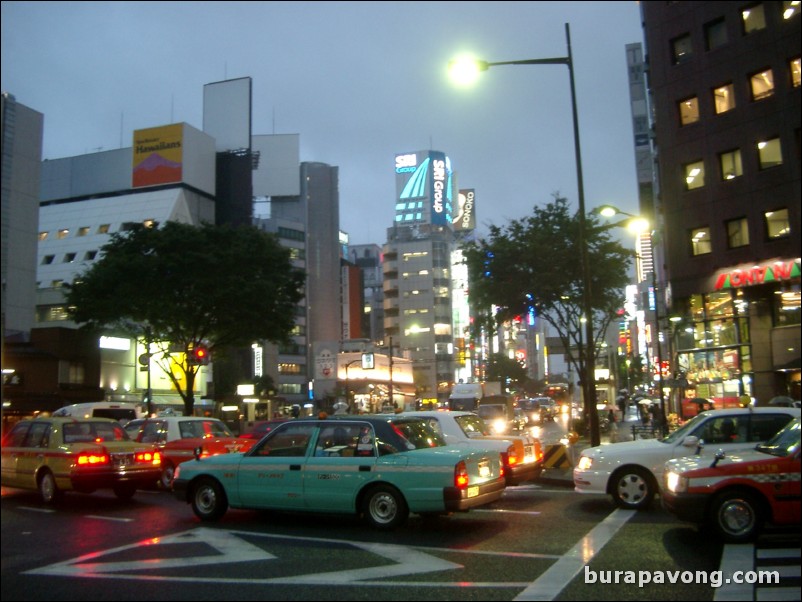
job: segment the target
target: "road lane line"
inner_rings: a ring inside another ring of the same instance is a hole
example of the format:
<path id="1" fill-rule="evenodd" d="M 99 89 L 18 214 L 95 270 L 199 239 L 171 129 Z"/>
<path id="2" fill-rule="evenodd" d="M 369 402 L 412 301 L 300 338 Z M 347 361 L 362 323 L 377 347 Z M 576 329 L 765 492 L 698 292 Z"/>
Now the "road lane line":
<path id="1" fill-rule="evenodd" d="M 530 601 L 534 600 L 543 601 L 553 601 L 560 593 L 582 570 L 626 522 L 630 520 L 638 511 L 617 509 L 589 532 L 572 548 L 513 600 Z"/>

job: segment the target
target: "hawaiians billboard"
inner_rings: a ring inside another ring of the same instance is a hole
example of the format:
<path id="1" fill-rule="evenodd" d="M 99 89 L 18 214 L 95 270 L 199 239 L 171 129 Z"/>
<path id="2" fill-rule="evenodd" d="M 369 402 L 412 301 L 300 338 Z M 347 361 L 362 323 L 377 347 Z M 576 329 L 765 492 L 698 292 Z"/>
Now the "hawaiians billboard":
<path id="1" fill-rule="evenodd" d="M 134 188 L 182 182 L 183 150 L 183 123 L 133 131 L 133 161 L 132 184 Z"/>

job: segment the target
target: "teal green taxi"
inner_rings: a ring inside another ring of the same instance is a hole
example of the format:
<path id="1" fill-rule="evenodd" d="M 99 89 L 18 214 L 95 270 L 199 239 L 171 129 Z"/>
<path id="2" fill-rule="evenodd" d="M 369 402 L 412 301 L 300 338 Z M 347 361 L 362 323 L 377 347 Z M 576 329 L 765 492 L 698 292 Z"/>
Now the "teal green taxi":
<path id="1" fill-rule="evenodd" d="M 497 451 L 451 446 L 421 418 L 399 415 L 389 416 L 336 416 L 320 419 L 295 419 L 279 425 L 246 452 L 201 458 L 182 463 L 176 469 L 172 487 L 176 499 L 190 504 L 196 516 L 205 522 L 220 519 L 229 508 L 277 510 L 359 515 L 377 529 L 391 529 L 403 524 L 410 514 L 434 515 L 465 511 L 497 501 L 502 496 L 505 486 L 502 459 Z"/>

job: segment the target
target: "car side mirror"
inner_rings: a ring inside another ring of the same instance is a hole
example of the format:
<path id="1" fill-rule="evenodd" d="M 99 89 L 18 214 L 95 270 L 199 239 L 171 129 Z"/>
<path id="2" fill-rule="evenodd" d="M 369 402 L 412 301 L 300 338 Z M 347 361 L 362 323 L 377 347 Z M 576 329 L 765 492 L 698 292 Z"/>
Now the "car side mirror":
<path id="1" fill-rule="evenodd" d="M 725 453 L 723 449 L 718 449 L 716 453 L 715 454 L 714 459 L 710 466 L 712 468 L 716 467 L 717 463 L 725 457 Z"/>
<path id="2" fill-rule="evenodd" d="M 681 444 L 686 447 L 694 447 L 700 445 L 700 439 L 696 436 L 692 435 L 684 438 Z M 703 445 L 703 440 L 701 444 Z"/>

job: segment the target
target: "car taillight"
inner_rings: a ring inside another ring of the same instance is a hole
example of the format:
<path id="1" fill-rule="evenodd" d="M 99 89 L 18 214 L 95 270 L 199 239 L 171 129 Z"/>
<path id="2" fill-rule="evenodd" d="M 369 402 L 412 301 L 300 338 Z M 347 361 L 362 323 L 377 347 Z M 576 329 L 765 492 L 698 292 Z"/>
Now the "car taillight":
<path id="1" fill-rule="evenodd" d="M 512 445 L 507 449 L 506 460 L 507 464 L 511 467 L 521 462 L 523 458 L 519 458 L 516 453 L 514 445 Z"/>
<path id="2" fill-rule="evenodd" d="M 542 461 L 543 457 L 543 451 L 542 446 L 539 440 L 535 440 L 534 446 L 535 452 L 535 457 L 536 461 Z"/>
<path id="3" fill-rule="evenodd" d="M 460 461 L 455 468 L 454 480 L 455 486 L 459 489 L 466 489 L 469 483 L 469 478 L 466 465 L 464 461 Z"/>
<path id="4" fill-rule="evenodd" d="M 135 462 L 156 465 L 160 465 L 161 461 L 161 457 L 159 451 L 149 451 L 147 452 L 140 452 L 135 455 Z"/>
<path id="5" fill-rule="evenodd" d="M 86 452 L 78 455 L 76 459 L 77 466 L 94 466 L 108 464 L 110 463 L 109 455 L 105 453 L 92 453 Z"/>

